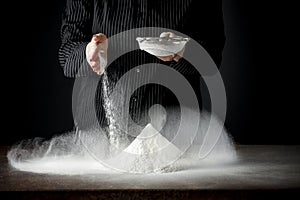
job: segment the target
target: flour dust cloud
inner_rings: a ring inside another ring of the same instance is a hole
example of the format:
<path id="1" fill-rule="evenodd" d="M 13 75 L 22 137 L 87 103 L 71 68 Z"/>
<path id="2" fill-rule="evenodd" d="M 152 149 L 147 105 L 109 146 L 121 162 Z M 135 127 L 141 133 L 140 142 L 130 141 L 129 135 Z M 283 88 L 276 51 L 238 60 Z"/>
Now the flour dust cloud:
<path id="1" fill-rule="evenodd" d="M 12 146 L 7 155 L 10 165 L 17 170 L 39 173 L 70 175 L 83 174 L 120 173 L 137 173 L 141 174 L 152 173 L 173 173 L 190 168 L 192 165 L 200 167 L 211 165 L 221 166 L 225 163 L 234 163 L 237 159 L 234 142 L 230 135 L 223 126 L 222 122 L 212 113 L 203 112 L 197 113 L 191 109 L 187 111 L 191 117 L 184 128 L 185 134 L 196 130 L 189 129 L 194 122 L 193 116 L 201 115 L 198 129 L 193 137 L 188 138 L 183 134 L 177 134 L 180 121 L 180 109 L 174 108 L 167 116 L 163 107 L 158 105 L 149 110 L 151 121 L 143 127 L 123 127 L 122 118 L 118 111 L 118 107 L 110 98 L 110 86 L 106 75 L 104 75 L 102 87 L 105 111 L 105 115 L 108 122 L 108 129 L 91 128 L 86 130 L 76 129 L 66 133 L 59 134 L 48 140 L 41 138 L 35 138 L 22 141 Z M 217 140 L 211 139 L 220 129 L 223 129 Z M 200 152 L 210 152 L 203 157 Z"/>

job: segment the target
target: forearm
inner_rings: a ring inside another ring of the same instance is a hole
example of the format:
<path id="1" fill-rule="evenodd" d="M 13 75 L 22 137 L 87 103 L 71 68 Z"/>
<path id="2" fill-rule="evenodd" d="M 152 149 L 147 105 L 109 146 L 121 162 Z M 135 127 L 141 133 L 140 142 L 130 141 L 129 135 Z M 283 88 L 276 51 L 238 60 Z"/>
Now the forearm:
<path id="1" fill-rule="evenodd" d="M 92 14 L 93 8 L 92 1 L 84 0 L 79 1 L 77 0 L 67 0 L 65 11 L 63 14 L 62 26 L 61 27 L 61 45 L 59 49 L 59 61 L 62 68 L 65 76 L 70 77 L 86 76 L 91 74 L 91 70 L 86 60 L 85 50 L 88 43 L 92 35 L 91 31 L 92 23 Z"/>
<path id="2" fill-rule="evenodd" d="M 60 66 L 62 67 L 64 75 L 67 77 L 72 77 L 87 76 L 92 74 L 93 73 L 91 69 L 91 68 L 87 62 L 85 53 L 85 49 L 87 44 L 87 42 L 75 43 L 70 42 L 63 44 L 59 50 L 59 58 Z"/>

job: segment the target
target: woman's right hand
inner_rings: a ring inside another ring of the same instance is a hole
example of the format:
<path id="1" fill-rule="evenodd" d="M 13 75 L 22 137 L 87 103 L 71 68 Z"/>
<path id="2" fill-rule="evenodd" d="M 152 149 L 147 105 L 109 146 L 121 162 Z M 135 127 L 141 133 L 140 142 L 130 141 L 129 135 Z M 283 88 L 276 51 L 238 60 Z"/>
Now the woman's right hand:
<path id="1" fill-rule="evenodd" d="M 93 36 L 93 37 L 86 47 L 86 57 L 87 61 L 93 70 L 93 71 L 99 75 L 102 75 L 104 72 L 105 68 L 107 64 L 107 55 L 108 41 L 107 36 L 101 33 L 99 33 L 94 35 Z"/>

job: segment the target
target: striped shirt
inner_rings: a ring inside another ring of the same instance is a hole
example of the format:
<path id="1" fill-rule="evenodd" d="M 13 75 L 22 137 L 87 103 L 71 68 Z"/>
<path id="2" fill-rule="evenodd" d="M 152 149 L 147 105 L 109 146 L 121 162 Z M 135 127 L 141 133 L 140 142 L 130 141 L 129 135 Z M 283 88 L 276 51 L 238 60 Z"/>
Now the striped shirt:
<path id="1" fill-rule="evenodd" d="M 222 4 L 221 0 L 67 0 L 63 16 L 61 28 L 61 45 L 59 51 L 59 60 L 65 76 L 70 77 L 93 77 L 93 73 L 85 58 L 85 50 L 86 46 L 94 34 L 99 33 L 103 33 L 109 37 L 124 31 L 136 28 L 147 27 L 162 27 L 178 31 L 191 37 L 202 45 L 212 57 L 218 67 L 221 63 L 222 53 L 225 41 L 222 13 Z M 180 72 L 188 77 L 194 77 L 197 72 L 183 58 L 178 62 L 173 61 L 166 63 L 140 50 L 136 50 L 122 56 L 111 64 L 107 70 L 112 80 L 116 80 L 133 67 L 145 63 L 161 63 L 166 64 Z M 139 116 L 141 112 L 137 108 L 142 107 L 146 110 L 155 103 L 168 104 L 169 100 L 164 100 L 166 96 L 173 95 L 169 90 L 158 85 L 147 86 L 142 87 L 133 95 L 136 103 L 130 103 L 135 116 Z M 78 98 L 81 99 L 80 106 L 80 118 L 86 118 L 85 116 L 93 106 L 90 105 L 90 101 L 85 97 L 88 93 L 88 87 L 86 82 L 81 86 L 82 90 L 78 94 Z M 96 96 L 98 99 L 97 114 L 101 120 L 103 117 L 103 109 L 101 105 L 101 90 Z M 123 45 L 132 45 L 125 42 L 115 46 L 109 47 L 108 58 L 110 50 L 117 49 L 121 49 Z M 189 78 L 194 88 L 199 89 L 199 82 L 193 83 L 193 78 Z M 149 69 L 149 74 L 155 73 L 155 67 Z M 154 32 L 152 36 L 160 36 L 159 32 Z M 149 100 L 144 100 L 146 96 L 150 96 Z M 84 109 L 86 113 L 82 113 Z"/>

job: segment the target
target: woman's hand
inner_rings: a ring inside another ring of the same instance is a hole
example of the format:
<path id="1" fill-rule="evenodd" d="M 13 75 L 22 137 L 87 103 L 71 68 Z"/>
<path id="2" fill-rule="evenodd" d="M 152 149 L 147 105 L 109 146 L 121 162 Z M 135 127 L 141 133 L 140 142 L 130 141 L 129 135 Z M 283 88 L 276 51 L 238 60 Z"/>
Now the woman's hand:
<path id="1" fill-rule="evenodd" d="M 159 60 L 168 61 L 173 61 L 173 60 L 177 62 L 182 58 L 184 52 L 184 48 L 183 50 L 179 52 L 176 54 L 174 54 L 170 56 L 157 56 L 157 58 L 161 59 Z M 174 33 L 170 32 L 164 32 L 160 34 L 160 37 L 176 37 L 176 35 Z"/>
<path id="2" fill-rule="evenodd" d="M 86 48 L 86 57 L 87 61 L 93 70 L 93 71 L 99 75 L 103 74 L 106 66 L 107 64 L 107 56 L 108 40 L 105 34 L 99 33 L 100 34 L 95 34 L 92 39 L 88 44 Z"/>

